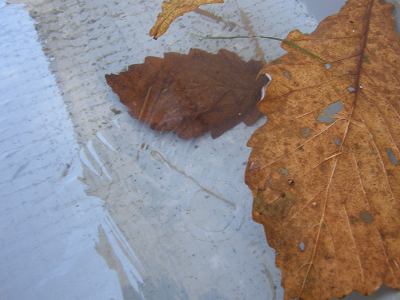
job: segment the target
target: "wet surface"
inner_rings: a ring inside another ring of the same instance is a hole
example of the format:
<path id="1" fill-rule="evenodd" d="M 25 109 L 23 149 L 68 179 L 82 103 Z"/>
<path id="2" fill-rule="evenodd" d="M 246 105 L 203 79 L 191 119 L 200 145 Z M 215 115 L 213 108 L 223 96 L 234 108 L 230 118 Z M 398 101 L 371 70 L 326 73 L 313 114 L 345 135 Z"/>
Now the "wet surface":
<path id="1" fill-rule="evenodd" d="M 58 129 L 51 133 L 53 146 L 63 141 L 68 153 L 60 153 L 51 158 L 53 165 L 63 161 L 57 175 L 44 173 L 42 179 L 46 183 L 47 177 L 56 178 L 52 185 L 59 189 L 55 196 L 51 194 L 51 186 L 41 190 L 48 196 L 40 198 L 51 206 L 35 206 L 38 211 L 32 219 L 45 220 L 47 209 L 66 225 L 69 217 L 73 223 L 65 230 L 57 220 L 49 219 L 46 231 L 39 226 L 34 235 L 24 226 L 16 233 L 41 236 L 48 241 L 67 232 L 69 247 L 54 239 L 57 243 L 54 250 L 45 244 L 45 240 L 37 239 L 47 251 L 48 260 L 55 260 L 44 267 L 39 262 L 43 248 L 34 245 L 38 252 L 32 251 L 35 258 L 29 266 L 33 271 L 20 280 L 24 287 L 39 271 L 38 295 L 45 299 L 47 290 L 56 291 L 52 295 L 69 299 L 86 291 L 98 299 L 283 299 L 279 270 L 274 266 L 274 252 L 267 245 L 262 227 L 251 221 L 251 194 L 243 183 L 244 164 L 247 161 L 249 151 L 245 145 L 252 132 L 263 123 L 263 119 L 251 128 L 241 124 L 214 142 L 209 135 L 192 141 L 182 141 L 172 134 L 160 135 L 132 119 L 105 83 L 104 74 L 119 72 L 130 64 L 141 63 L 147 55 L 159 55 L 167 51 L 187 52 L 192 46 L 214 52 L 223 47 L 234 51 L 246 60 L 264 53 L 267 61 L 278 57 L 282 52 L 278 43 L 266 40 L 199 40 L 199 36 L 249 34 L 249 23 L 244 20 L 251 20 L 251 31 L 285 38 L 287 32 L 295 27 L 310 32 L 316 25 L 315 14 L 318 20 L 337 9 L 343 1 L 329 1 L 329 4 L 318 5 L 321 1 L 305 0 L 306 6 L 301 1 L 244 1 L 193 13 L 177 21 L 166 36 L 155 42 L 146 34 L 154 21 L 160 1 L 23 1 L 37 23 L 36 28 L 44 50 L 50 62 L 49 67 L 60 90 L 59 106 L 54 111 L 38 110 L 38 115 L 55 115 L 55 111 L 66 110 L 67 127 L 53 125 L 48 127 Z M 16 187 L 9 191 L 22 202 L 25 184 L 17 182 L 36 167 L 23 159 L 14 162 L 11 177 Z M 8 253 L 1 255 L 8 259 L 7 270 L 12 270 L 16 276 L 24 268 L 9 258 Z M 4 281 L 7 293 L 20 296 L 14 287 L 19 285 L 8 276 Z M 340 110 L 337 103 L 325 113 L 330 122 Z M 64 283 L 75 282 L 74 277 L 81 279 L 82 283 L 75 283 L 76 292 Z M 21 217 L 31 210 L 21 203 Z M 61 207 L 73 207 L 67 214 L 54 214 L 63 211 Z M 61 229 L 58 232 L 48 230 L 54 224 Z M 396 299 L 390 296 L 378 296 L 376 299 Z M 55 210 L 54 199 L 62 199 Z M 31 90 L 20 91 L 31 97 Z M 310 134 L 306 128 L 302 133 L 306 137 Z M 11 152 L 16 144 L 9 143 Z M 9 96 L 19 100 L 19 94 Z M 33 157 L 37 152 L 25 152 Z M 12 237 L 14 229 L 7 227 Z M 45 100 L 56 96 L 45 95 Z M 59 133 L 70 133 L 66 138 Z M 43 133 L 47 140 L 50 133 Z M 11 237 L 8 240 L 18 245 Z"/>
<path id="2" fill-rule="evenodd" d="M 193 13 L 177 21 L 165 37 L 154 42 L 147 34 L 155 16 L 160 1 L 142 3 L 138 1 L 114 4 L 104 1 L 93 3 L 69 2 L 68 7 L 61 1 L 45 1 L 30 8 L 32 14 L 38 22 L 37 27 L 48 56 L 54 60 L 50 67 L 56 76 L 73 123 L 76 137 L 82 148 L 79 155 L 83 166 L 82 180 L 89 194 L 104 201 L 105 208 L 128 242 L 143 266 L 140 270 L 143 283 L 140 288 L 146 299 L 159 299 L 160 295 L 166 293 L 172 297 L 205 299 L 216 295 L 230 299 L 282 299 L 279 272 L 274 265 L 273 251 L 267 247 L 262 227 L 251 221 L 251 195 L 243 181 L 244 165 L 249 153 L 246 143 L 254 129 L 261 125 L 263 120 L 251 127 L 240 124 L 214 141 L 209 135 L 192 141 L 184 142 L 172 134 L 158 134 L 130 117 L 104 80 L 104 74 L 119 72 L 130 64 L 142 62 L 145 56 L 152 55 L 158 56 L 167 51 L 187 52 L 189 48 L 197 47 L 212 52 L 225 48 L 235 52 L 245 59 L 256 57 L 262 49 L 266 60 L 271 60 L 283 52 L 276 41 L 230 40 L 202 40 L 197 36 L 248 34 L 250 25 L 255 33 L 284 37 L 290 29 L 297 27 L 310 32 L 316 24 L 299 2 L 289 0 L 280 2 L 270 1 L 251 1 L 235 4 L 207 9 L 212 15 Z M 122 291 L 128 286 L 124 276 L 118 275 Z M 121 268 L 112 263 L 112 269 Z M 235 23 L 234 27 L 225 25 Z"/>

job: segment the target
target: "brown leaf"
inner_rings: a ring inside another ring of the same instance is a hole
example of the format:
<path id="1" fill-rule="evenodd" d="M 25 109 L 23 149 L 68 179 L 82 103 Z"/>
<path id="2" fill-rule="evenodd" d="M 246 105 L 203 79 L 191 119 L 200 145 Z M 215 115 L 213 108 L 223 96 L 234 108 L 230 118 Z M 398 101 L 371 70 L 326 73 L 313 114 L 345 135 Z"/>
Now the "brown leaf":
<path id="1" fill-rule="evenodd" d="M 149 124 L 151 128 L 160 131 L 174 131 L 181 137 L 187 139 L 197 137 L 209 131 L 214 139 L 242 121 L 249 125 L 254 124 L 261 116 L 256 106 L 261 97 L 262 88 L 268 81 L 266 77 L 256 79 L 258 73 L 263 66 L 261 62 L 254 61 L 244 62 L 235 54 L 226 50 L 221 50 L 216 54 L 212 54 L 196 49 L 191 49 L 188 55 L 173 53 L 166 53 L 163 58 L 147 57 L 144 63 L 130 66 L 128 71 L 115 75 L 106 75 L 107 82 L 125 105 L 129 108 L 130 113 L 136 118 Z"/>
<path id="2" fill-rule="evenodd" d="M 174 20 L 188 12 L 190 12 L 198 8 L 202 5 L 206 4 L 223 3 L 223 0 L 167 0 L 162 2 L 162 12 L 158 16 L 156 22 L 150 31 L 149 35 L 156 39 L 163 35 L 168 29 Z"/>
<path id="3" fill-rule="evenodd" d="M 383 284 L 393 288 L 400 288 L 400 70 L 400 45 L 392 13 L 393 7 L 378 0 L 349 0 L 339 14 L 326 18 L 312 35 L 304 35 L 297 31 L 291 33 L 288 39 L 317 54 L 326 61 L 325 65 L 284 44 L 288 54 L 264 69 L 272 78 L 267 94 L 259 106 L 260 110 L 269 117 L 267 124 L 257 130 L 249 142 L 252 152 L 246 172 L 246 181 L 253 193 L 254 199 L 253 219 L 264 225 L 269 244 L 276 249 L 276 262 L 282 272 L 285 299 L 327 299 L 344 296 L 355 290 L 363 294 L 371 294 Z"/>

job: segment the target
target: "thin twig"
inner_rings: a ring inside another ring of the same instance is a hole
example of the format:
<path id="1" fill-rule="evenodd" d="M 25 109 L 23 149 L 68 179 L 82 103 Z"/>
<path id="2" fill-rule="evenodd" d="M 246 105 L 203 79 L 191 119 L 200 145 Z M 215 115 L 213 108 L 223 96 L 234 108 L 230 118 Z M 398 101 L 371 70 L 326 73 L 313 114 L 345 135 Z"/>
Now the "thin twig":
<path id="1" fill-rule="evenodd" d="M 259 35 L 249 36 L 243 36 L 239 35 L 237 36 L 210 36 L 200 37 L 203 39 L 248 39 L 257 38 L 273 40 L 282 42 L 283 43 L 296 50 L 297 50 L 310 57 L 317 60 L 322 63 L 326 63 L 323 59 L 316 54 L 300 46 L 294 42 L 286 39 L 277 38 L 277 37 Z"/>

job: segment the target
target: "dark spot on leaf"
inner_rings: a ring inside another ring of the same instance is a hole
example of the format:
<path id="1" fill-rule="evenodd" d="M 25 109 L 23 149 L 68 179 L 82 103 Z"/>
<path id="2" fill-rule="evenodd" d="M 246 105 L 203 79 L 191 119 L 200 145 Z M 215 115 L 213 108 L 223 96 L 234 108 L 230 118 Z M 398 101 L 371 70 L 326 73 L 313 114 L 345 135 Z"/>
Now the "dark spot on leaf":
<path id="1" fill-rule="evenodd" d="M 334 142 L 337 146 L 340 146 L 342 142 L 340 138 L 336 138 L 335 137 Z"/>
<path id="2" fill-rule="evenodd" d="M 388 148 L 386 150 L 387 155 L 391 162 L 394 166 L 398 166 L 399 164 L 399 160 L 395 155 L 392 149 Z"/>
<path id="3" fill-rule="evenodd" d="M 352 216 L 349 217 L 350 223 L 354 225 L 355 224 L 359 221 L 356 217 Z"/>
<path id="4" fill-rule="evenodd" d="M 331 104 L 322 111 L 318 117 L 317 120 L 322 123 L 330 124 L 334 122 L 335 120 L 336 115 L 342 111 L 344 106 L 342 102 L 341 101 L 337 101 L 337 102 Z"/>
<path id="5" fill-rule="evenodd" d="M 356 92 L 356 88 L 352 86 L 350 86 L 349 85 L 348 90 L 350 93 L 355 93 Z"/>
<path id="6" fill-rule="evenodd" d="M 312 130 L 310 128 L 306 127 L 305 127 L 301 129 L 301 135 L 305 138 L 309 138 L 311 135 Z"/>
<path id="7" fill-rule="evenodd" d="M 283 71 L 283 76 L 289 80 L 293 79 L 292 78 L 291 74 L 287 71 L 285 71 L 287 70 Z"/>
<path id="8" fill-rule="evenodd" d="M 301 242 L 298 246 L 301 252 L 302 250 L 302 253 L 305 249 L 305 245 L 304 242 Z"/>
<path id="9" fill-rule="evenodd" d="M 363 221 L 364 222 L 367 224 L 372 224 L 374 220 L 374 218 L 371 214 L 371 213 L 367 211 L 364 211 L 360 213 L 360 217 Z"/>
<path id="10" fill-rule="evenodd" d="M 284 168 L 280 168 L 279 171 L 280 174 L 284 176 L 288 176 L 289 174 L 289 173 L 288 169 Z"/>
<path id="11" fill-rule="evenodd" d="M 259 203 L 255 202 L 255 205 L 257 205 L 257 211 L 260 212 L 269 217 L 277 219 L 284 219 L 289 213 L 296 200 L 296 196 L 288 192 L 282 192 L 279 198 L 271 203 L 266 203 L 262 201 L 258 202 Z"/>

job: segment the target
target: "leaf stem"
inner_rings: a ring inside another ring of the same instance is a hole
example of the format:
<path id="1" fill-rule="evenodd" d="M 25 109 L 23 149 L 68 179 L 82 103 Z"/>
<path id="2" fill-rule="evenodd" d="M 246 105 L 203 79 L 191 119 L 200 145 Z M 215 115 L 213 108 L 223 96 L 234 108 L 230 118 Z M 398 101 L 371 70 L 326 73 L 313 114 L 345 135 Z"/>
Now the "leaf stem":
<path id="1" fill-rule="evenodd" d="M 314 53 L 300 46 L 294 42 L 289 40 L 270 36 L 259 35 L 247 36 L 237 35 L 239 36 L 208 36 L 202 37 L 200 38 L 207 39 L 246 39 L 257 38 L 273 40 L 282 42 L 283 43 L 296 50 L 297 50 L 310 57 L 317 60 L 322 63 L 326 63 L 325 62 L 321 57 Z"/>

